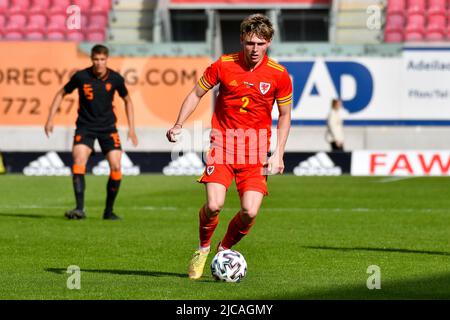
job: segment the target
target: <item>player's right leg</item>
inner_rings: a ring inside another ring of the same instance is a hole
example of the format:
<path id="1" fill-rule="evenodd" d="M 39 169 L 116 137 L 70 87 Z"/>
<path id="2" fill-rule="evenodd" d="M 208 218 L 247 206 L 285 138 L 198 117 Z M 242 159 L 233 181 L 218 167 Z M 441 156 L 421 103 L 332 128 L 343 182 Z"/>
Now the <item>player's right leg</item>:
<path id="1" fill-rule="evenodd" d="M 73 159 L 72 174 L 72 178 L 74 191 L 76 202 L 76 208 L 72 210 L 66 212 L 65 215 L 68 219 L 82 219 L 86 217 L 84 207 L 85 178 L 86 169 L 86 165 L 90 155 L 92 151 L 92 147 L 86 144 L 81 143 L 82 141 L 82 135 L 76 134 L 73 148 L 72 153 Z"/>
<path id="2" fill-rule="evenodd" d="M 227 188 L 223 184 L 210 182 L 205 184 L 207 199 L 206 204 L 202 206 L 199 212 L 199 234 L 200 242 L 198 250 L 195 251 L 189 265 L 188 274 L 190 279 L 198 279 L 202 276 L 204 268 L 210 249 L 211 238 L 218 223 L 218 215 L 223 207 L 225 200 Z"/>

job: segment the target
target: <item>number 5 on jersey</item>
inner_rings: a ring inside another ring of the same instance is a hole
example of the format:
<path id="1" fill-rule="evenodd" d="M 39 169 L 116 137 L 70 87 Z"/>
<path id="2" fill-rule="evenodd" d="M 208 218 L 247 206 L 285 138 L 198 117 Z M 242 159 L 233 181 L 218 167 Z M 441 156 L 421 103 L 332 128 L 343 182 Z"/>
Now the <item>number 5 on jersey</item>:
<path id="1" fill-rule="evenodd" d="M 242 98 L 241 99 L 241 100 L 243 103 L 241 107 L 240 108 L 240 112 L 243 113 L 247 113 L 247 109 L 246 109 L 248 105 L 250 100 L 249 99 L 248 97 L 244 97 Z"/>

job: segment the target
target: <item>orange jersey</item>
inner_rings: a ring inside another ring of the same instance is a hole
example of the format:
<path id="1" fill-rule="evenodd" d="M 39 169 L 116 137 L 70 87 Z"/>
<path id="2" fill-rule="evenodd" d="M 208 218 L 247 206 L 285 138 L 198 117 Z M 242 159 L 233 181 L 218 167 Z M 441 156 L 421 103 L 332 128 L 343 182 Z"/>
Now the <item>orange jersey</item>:
<path id="1" fill-rule="evenodd" d="M 249 151 L 254 151 L 267 153 L 270 146 L 272 119 L 271 113 L 275 101 L 281 107 L 292 103 L 292 85 L 290 77 L 285 67 L 277 63 L 266 55 L 260 65 L 251 71 L 246 65 L 243 52 L 233 54 L 224 55 L 206 69 L 203 75 L 198 81 L 198 85 L 207 91 L 220 84 L 219 91 L 212 119 L 212 131 L 211 138 L 212 148 L 223 147 L 228 151 L 245 150 L 247 156 Z"/>

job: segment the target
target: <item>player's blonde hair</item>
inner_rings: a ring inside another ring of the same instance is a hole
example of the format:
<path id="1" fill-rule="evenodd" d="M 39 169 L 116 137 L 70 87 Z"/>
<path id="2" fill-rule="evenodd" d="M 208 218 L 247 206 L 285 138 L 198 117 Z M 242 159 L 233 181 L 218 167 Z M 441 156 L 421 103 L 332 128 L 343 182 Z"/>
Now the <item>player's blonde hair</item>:
<path id="1" fill-rule="evenodd" d="M 262 14 L 252 14 L 244 19 L 241 23 L 240 28 L 240 34 L 242 38 L 246 35 L 256 35 L 258 38 L 263 39 L 268 41 L 272 40 L 273 35 L 274 31 L 272 24 L 268 17 Z"/>

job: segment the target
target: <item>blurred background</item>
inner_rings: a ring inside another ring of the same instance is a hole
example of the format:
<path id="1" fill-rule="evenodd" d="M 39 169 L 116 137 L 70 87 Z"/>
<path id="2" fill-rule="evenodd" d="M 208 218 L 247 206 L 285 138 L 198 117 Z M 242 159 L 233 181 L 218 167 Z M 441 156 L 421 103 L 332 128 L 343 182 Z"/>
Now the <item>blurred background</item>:
<path id="1" fill-rule="evenodd" d="M 66 96 L 56 118 L 56 127 L 52 136 L 47 139 L 43 129 L 53 97 L 75 71 L 90 66 L 89 52 L 95 43 L 104 43 L 110 50 L 109 67 L 120 72 L 124 76 L 134 104 L 139 146 L 134 149 L 126 138 L 126 119 L 122 102 L 117 96 L 115 103 L 124 150 L 124 174 L 137 174 L 145 172 L 163 173 L 171 175 L 196 174 L 202 170 L 201 154 L 207 146 L 207 132 L 214 104 L 214 91 L 207 94 L 186 126 L 189 147 L 176 161 L 171 155 L 174 146 L 165 140 L 165 131 L 173 125 L 184 97 L 193 87 L 205 68 L 221 55 L 240 50 L 239 25 L 243 18 L 254 13 L 263 13 L 270 17 L 276 30 L 269 55 L 287 68 L 292 78 L 294 90 L 291 133 L 286 149 L 286 170 L 297 175 L 447 175 L 450 168 L 449 140 L 450 134 L 450 52 L 449 5 L 447 0 L 293 0 L 277 1 L 255 0 L 127 0 L 0 0 L 0 150 L 2 154 L 0 172 L 23 173 L 30 175 L 70 175 L 70 157 L 78 99 L 76 93 Z M 332 152 L 327 131 L 327 121 L 333 98 L 341 99 L 342 105 L 339 114 L 343 121 L 344 152 Z M 90 160 L 89 171 L 95 174 L 109 174 L 100 152 Z M 277 109 L 275 104 L 273 115 L 276 128 Z"/>

